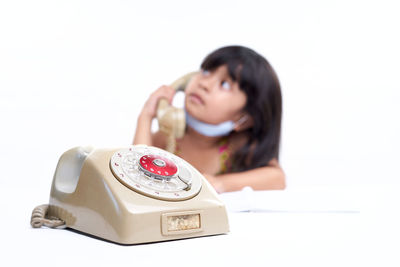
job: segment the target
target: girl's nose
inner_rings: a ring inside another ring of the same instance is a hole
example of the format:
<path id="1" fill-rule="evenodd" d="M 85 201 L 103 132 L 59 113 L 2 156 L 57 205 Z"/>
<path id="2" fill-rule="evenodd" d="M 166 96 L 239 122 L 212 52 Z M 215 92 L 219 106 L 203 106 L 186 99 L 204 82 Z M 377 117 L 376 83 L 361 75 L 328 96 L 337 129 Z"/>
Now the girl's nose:
<path id="1" fill-rule="evenodd" d="M 211 75 L 202 77 L 201 78 L 199 82 L 200 88 L 208 92 L 210 92 L 212 89 L 214 85 L 215 81 L 214 77 L 211 76 L 213 75 Z"/>

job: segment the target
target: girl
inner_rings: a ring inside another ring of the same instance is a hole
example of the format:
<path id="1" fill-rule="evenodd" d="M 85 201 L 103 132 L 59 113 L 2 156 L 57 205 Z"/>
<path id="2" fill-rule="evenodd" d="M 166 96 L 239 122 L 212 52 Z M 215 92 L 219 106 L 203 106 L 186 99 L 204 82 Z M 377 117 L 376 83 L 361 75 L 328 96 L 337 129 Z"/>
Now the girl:
<path id="1" fill-rule="evenodd" d="M 256 190 L 285 189 L 285 175 L 278 162 L 282 111 L 282 101 L 279 81 L 274 71 L 266 59 L 251 49 L 240 46 L 229 46 L 218 49 L 207 56 L 201 64 L 201 71 L 190 80 L 185 89 L 185 107 L 187 127 L 184 137 L 178 140 L 176 154 L 190 163 L 201 172 L 219 193 L 224 192 L 241 190 L 244 186 L 249 186 Z M 151 94 L 144 106 L 138 118 L 134 144 L 144 144 L 166 149 L 166 137 L 162 132 L 151 133 L 151 121 L 156 115 L 157 104 L 160 98 L 166 98 L 171 103 L 176 91 L 172 88 L 164 85 Z"/>

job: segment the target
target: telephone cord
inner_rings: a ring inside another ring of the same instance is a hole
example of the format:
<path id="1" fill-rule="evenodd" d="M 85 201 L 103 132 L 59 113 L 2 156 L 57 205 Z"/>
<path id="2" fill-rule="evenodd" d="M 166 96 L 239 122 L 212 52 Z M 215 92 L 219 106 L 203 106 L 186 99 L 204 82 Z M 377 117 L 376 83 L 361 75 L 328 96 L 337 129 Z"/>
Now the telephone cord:
<path id="1" fill-rule="evenodd" d="M 176 151 L 176 142 L 175 135 L 172 133 L 168 133 L 167 142 L 166 150 L 171 153 L 175 153 Z"/>
<path id="2" fill-rule="evenodd" d="M 46 227 L 53 228 L 65 228 L 66 226 L 65 222 L 62 220 L 54 216 L 49 216 L 47 213 L 49 205 L 45 204 L 44 205 L 40 205 L 35 208 L 32 212 L 31 221 L 31 226 L 34 228 L 39 228 L 43 226 L 44 224 Z"/>

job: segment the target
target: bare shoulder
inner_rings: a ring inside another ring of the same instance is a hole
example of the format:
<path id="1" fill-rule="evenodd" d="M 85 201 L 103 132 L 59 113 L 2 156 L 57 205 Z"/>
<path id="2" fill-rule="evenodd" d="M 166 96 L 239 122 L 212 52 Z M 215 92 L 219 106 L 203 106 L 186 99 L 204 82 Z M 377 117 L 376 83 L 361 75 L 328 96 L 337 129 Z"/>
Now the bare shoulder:
<path id="1" fill-rule="evenodd" d="M 158 132 L 152 133 L 152 140 L 153 146 L 163 149 L 167 148 L 166 147 L 166 142 L 167 136 L 163 133 L 160 131 L 156 131 Z"/>

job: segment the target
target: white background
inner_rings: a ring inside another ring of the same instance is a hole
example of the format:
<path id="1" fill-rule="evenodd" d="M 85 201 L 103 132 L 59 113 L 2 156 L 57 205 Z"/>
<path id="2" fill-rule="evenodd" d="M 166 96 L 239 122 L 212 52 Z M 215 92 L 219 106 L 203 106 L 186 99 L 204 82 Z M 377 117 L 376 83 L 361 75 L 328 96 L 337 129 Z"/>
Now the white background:
<path id="1" fill-rule="evenodd" d="M 105 147 L 130 144 L 134 135 L 137 115 L 149 94 L 163 84 L 168 84 L 185 73 L 197 69 L 205 56 L 218 47 L 235 44 L 251 47 L 267 58 L 275 68 L 281 81 L 284 105 L 281 156 L 281 161 L 288 177 L 288 186 L 302 184 L 398 183 L 399 173 L 396 164 L 399 160 L 399 96 L 400 44 L 398 8 L 393 1 L 207 1 L 2 1 L 0 5 L 0 67 L 1 161 L 5 168 L 16 168 L 25 174 L 18 177 L 31 184 L 49 183 L 59 155 L 66 150 L 77 145 L 91 145 Z M 27 178 L 31 172 L 42 175 L 34 180 Z M 9 183 L 9 177 L 4 177 L 0 183 Z M 21 154 L 23 159 L 14 160 Z"/>
<path id="2" fill-rule="evenodd" d="M 149 94 L 163 84 L 168 84 L 185 73 L 198 69 L 203 58 L 214 49 L 227 45 L 243 45 L 252 48 L 267 58 L 275 69 L 281 81 L 283 97 L 283 122 L 281 150 L 281 163 L 287 175 L 288 188 L 299 186 L 381 186 L 398 187 L 400 175 L 398 168 L 400 141 L 399 117 L 400 84 L 399 79 L 400 61 L 399 8 L 396 1 L 319 1 L 315 0 L 299 1 L 278 0 L 270 1 L 210 1 L 121 1 L 22 1 L 0 1 L 0 159 L 2 170 L 0 182 L 1 192 L 15 191 L 15 198 L 5 200 L 10 203 L 26 203 L 27 219 L 34 205 L 47 202 L 52 176 L 59 157 L 65 150 L 80 145 L 92 145 L 96 147 L 108 147 L 128 145 L 133 139 L 138 113 Z M 29 190 L 18 193 L 20 188 Z"/>

